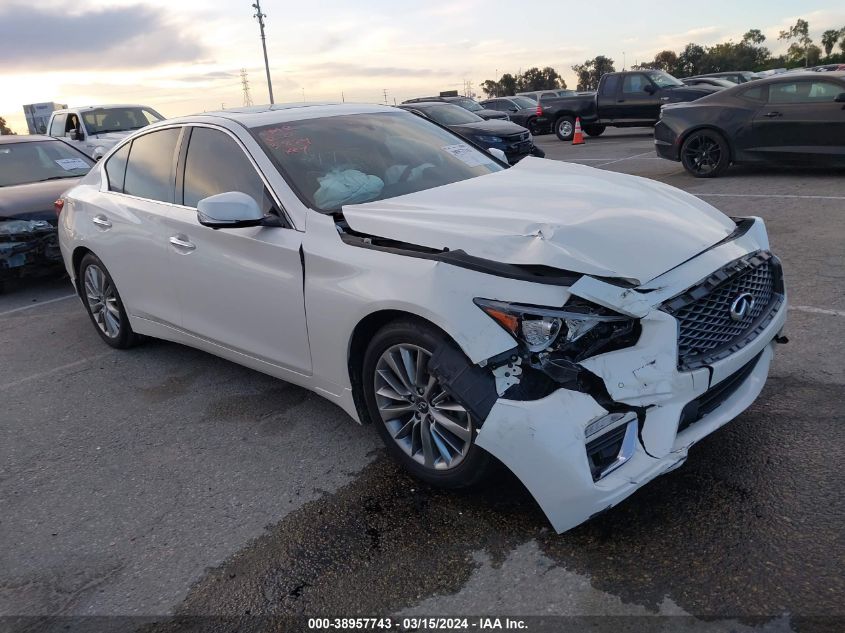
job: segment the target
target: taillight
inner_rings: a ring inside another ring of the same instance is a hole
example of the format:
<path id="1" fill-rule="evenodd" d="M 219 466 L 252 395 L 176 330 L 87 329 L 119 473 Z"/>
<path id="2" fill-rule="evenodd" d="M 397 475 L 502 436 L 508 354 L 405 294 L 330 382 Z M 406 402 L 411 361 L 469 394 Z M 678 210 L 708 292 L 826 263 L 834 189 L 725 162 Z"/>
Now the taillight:
<path id="1" fill-rule="evenodd" d="M 541 116 L 543 115 L 543 111 L 542 106 L 538 104 L 536 110 L 536 114 L 537 116 Z"/>
<path id="2" fill-rule="evenodd" d="M 54 202 L 54 206 L 55 212 L 57 216 L 58 217 L 63 209 L 64 203 L 64 199 L 60 198 Z"/>

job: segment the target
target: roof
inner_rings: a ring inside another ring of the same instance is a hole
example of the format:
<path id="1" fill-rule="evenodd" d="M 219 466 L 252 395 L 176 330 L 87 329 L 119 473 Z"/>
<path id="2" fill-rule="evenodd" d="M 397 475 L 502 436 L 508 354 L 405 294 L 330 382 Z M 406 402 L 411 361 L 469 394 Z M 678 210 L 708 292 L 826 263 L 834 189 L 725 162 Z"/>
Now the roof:
<path id="1" fill-rule="evenodd" d="M 0 144 L 21 143 L 41 141 L 58 141 L 55 138 L 44 135 L 0 135 Z"/>
<path id="2" fill-rule="evenodd" d="M 142 129 L 147 130 L 155 126 L 206 120 L 214 118 L 220 118 L 237 122 L 247 127 L 256 127 L 283 122 L 335 116 L 384 112 L 398 112 L 393 106 L 365 104 L 323 102 L 319 103 L 294 103 L 254 106 L 204 113 L 164 120 Z"/>
<path id="3" fill-rule="evenodd" d="M 63 113 L 80 112 L 100 109 L 119 108 L 145 108 L 152 109 L 151 107 L 143 104 L 102 104 L 98 105 L 91 105 L 58 109 L 52 112 L 55 114 L 58 113 Z"/>

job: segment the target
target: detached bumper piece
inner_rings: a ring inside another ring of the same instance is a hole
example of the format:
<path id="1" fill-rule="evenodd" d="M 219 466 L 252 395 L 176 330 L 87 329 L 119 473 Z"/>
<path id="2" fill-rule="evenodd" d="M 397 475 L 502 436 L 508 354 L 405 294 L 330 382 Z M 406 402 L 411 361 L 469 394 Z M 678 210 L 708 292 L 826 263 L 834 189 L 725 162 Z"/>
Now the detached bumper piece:
<path id="1" fill-rule="evenodd" d="M 16 278 L 40 268 L 51 268 L 62 263 L 62 258 L 58 243 L 56 227 L 44 220 L 0 220 L 0 281 Z"/>

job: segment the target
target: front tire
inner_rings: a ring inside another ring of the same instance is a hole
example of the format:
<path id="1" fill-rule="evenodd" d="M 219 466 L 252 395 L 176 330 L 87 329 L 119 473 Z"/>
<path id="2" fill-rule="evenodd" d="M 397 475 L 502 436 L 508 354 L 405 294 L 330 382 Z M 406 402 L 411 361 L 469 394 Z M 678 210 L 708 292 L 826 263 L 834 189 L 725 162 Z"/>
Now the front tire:
<path id="1" fill-rule="evenodd" d="M 575 120 L 572 116 L 564 116 L 557 119 L 554 125 L 554 131 L 559 140 L 566 142 L 572 140 L 574 134 Z"/>
<path id="2" fill-rule="evenodd" d="M 80 293 L 90 318 L 101 338 L 110 346 L 119 349 L 126 349 L 136 344 L 140 338 L 133 332 L 121 299 L 114 282 L 101 260 L 90 252 L 83 257 L 79 267 L 78 282 L 80 286 Z"/>
<path id="3" fill-rule="evenodd" d="M 429 484 L 444 488 L 466 488 L 476 485 L 487 477 L 494 463 L 490 455 L 475 444 L 476 426 L 470 414 L 443 390 L 439 383 L 428 371 L 428 361 L 440 345 L 454 345 L 443 334 L 430 325 L 418 321 L 400 320 L 388 324 L 376 333 L 365 353 L 363 364 L 363 390 L 368 413 L 392 456 L 410 473 Z"/>
<path id="4" fill-rule="evenodd" d="M 730 164 L 730 152 L 728 144 L 724 137 L 714 130 L 707 129 L 692 133 L 683 143 L 680 152 L 682 164 L 687 172 L 698 178 L 710 178 L 715 177 L 722 173 Z"/>

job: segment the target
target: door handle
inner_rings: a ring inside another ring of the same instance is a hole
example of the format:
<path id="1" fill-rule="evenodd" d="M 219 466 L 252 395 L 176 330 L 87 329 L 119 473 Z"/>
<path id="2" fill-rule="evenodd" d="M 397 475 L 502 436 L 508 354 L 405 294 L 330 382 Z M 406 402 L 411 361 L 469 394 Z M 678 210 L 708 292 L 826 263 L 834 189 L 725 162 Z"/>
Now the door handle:
<path id="1" fill-rule="evenodd" d="M 96 215 L 92 217 L 92 222 L 99 227 L 105 229 L 111 228 L 112 224 L 105 215 Z"/>
<path id="2" fill-rule="evenodd" d="M 765 117 L 770 118 L 774 118 L 782 116 L 782 112 L 772 111 L 774 112 L 769 112 L 764 115 Z"/>
<path id="3" fill-rule="evenodd" d="M 170 244 L 174 246 L 177 250 L 189 252 L 194 250 L 197 247 L 191 242 L 183 235 L 177 235 L 175 236 L 171 236 L 169 239 Z"/>

